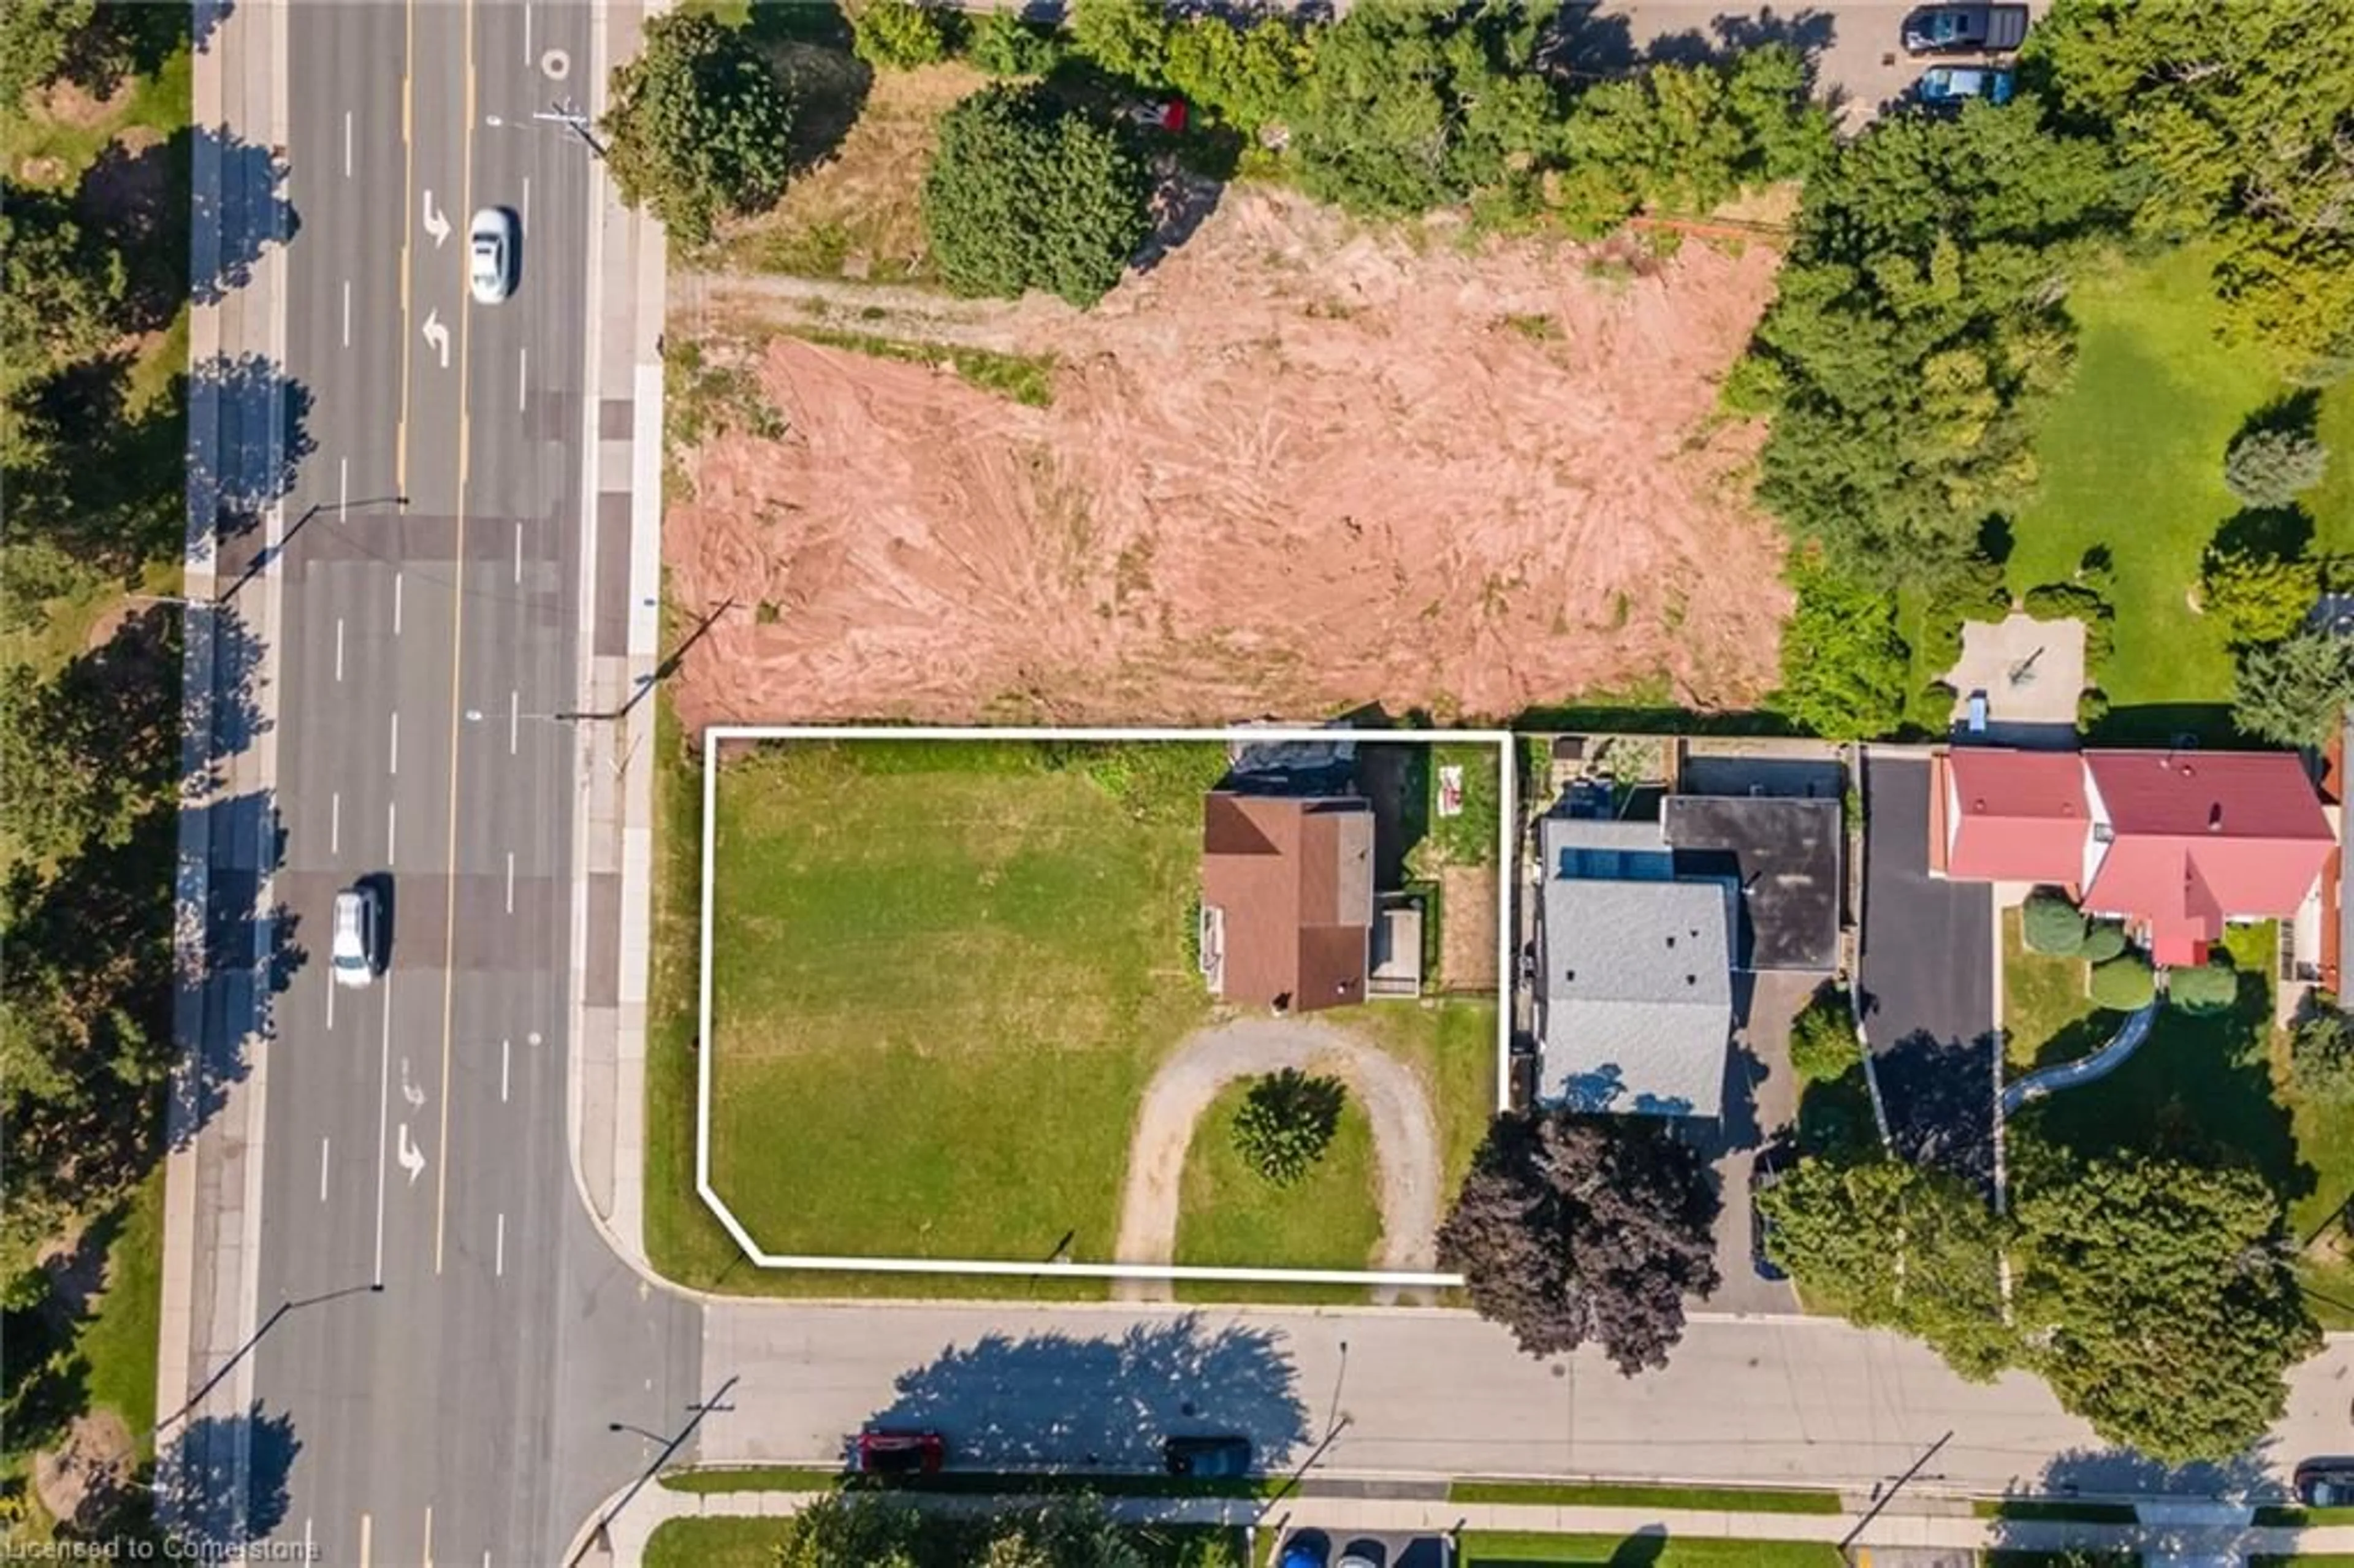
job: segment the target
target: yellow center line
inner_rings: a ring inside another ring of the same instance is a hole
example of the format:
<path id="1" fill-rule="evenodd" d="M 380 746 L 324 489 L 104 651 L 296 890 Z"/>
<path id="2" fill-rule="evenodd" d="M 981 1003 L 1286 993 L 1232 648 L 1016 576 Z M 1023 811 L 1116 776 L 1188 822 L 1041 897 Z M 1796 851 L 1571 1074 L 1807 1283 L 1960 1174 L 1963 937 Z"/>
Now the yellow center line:
<path id="1" fill-rule="evenodd" d="M 411 241 L 417 203 L 414 173 L 413 124 L 414 115 L 413 87 L 415 0 L 409 0 L 406 12 L 401 131 L 404 148 L 403 232 L 400 254 L 401 384 L 399 406 L 397 411 L 395 494 L 406 497 L 407 417 L 410 390 L 412 331 L 411 308 Z"/>
<path id="2" fill-rule="evenodd" d="M 465 594 L 463 584 L 470 446 L 469 366 L 471 305 L 461 305 L 458 323 L 460 388 L 458 478 L 452 573 L 453 621 L 450 715 L 449 845 L 447 861 L 445 919 L 445 985 L 442 1023 L 439 1147 L 436 1202 L 434 1263 L 437 1277 L 443 1271 L 448 1175 L 452 1161 L 449 1135 L 454 989 L 458 960 L 455 934 L 459 817 L 460 748 L 463 726 L 461 677 Z M 473 0 L 467 0 L 464 7 L 465 49 L 464 128 L 461 143 L 461 214 L 472 217 L 472 140 L 476 103 L 473 17 Z"/>

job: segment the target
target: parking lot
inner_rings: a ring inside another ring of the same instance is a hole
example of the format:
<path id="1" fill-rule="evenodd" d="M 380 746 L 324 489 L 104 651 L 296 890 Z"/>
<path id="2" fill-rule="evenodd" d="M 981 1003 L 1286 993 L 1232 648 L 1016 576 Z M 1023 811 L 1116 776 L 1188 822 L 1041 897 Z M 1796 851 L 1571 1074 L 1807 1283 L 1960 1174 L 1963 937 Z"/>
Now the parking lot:
<path id="1" fill-rule="evenodd" d="M 1643 58 L 1699 58 L 1735 47 L 1778 40 L 1792 43 L 1815 60 L 1819 90 L 1831 95 L 1849 130 L 1895 101 L 1932 62 L 1908 56 L 1900 46 L 1903 18 L 1918 6 L 1918 0 L 1834 0 L 1829 4 L 1789 6 L 1727 5 L 1721 0 L 1600 0 L 1581 29 L 1581 55 L 1594 62 L 1585 69 L 1608 69 L 1613 59 L 1621 68 Z M 2049 0 L 2031 0 L 2029 14 L 2038 19 L 2049 7 Z"/>

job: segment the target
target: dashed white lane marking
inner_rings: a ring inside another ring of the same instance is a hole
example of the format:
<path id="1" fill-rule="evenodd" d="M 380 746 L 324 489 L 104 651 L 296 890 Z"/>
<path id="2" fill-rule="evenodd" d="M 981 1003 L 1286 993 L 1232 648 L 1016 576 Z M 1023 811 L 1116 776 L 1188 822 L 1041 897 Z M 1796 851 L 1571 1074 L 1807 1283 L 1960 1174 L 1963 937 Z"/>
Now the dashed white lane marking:
<path id="1" fill-rule="evenodd" d="M 322 1204 L 326 1202 L 328 1194 L 330 1144 L 330 1139 L 323 1134 L 320 1157 L 319 1181 L 319 1198 Z M 308 1525 L 306 1520 L 306 1538 L 308 1533 Z"/>
<path id="2" fill-rule="evenodd" d="M 330 854 L 339 852 L 340 826 L 340 791 L 331 792 Z"/>
<path id="3" fill-rule="evenodd" d="M 503 1212 L 497 1215 L 494 1245 L 494 1276 L 503 1277 L 504 1266 L 504 1219 Z"/>
<path id="4" fill-rule="evenodd" d="M 511 1038 L 502 1038 L 501 1076 L 501 1100 L 503 1104 L 509 1101 L 511 1051 Z"/>
<path id="5" fill-rule="evenodd" d="M 505 858 L 505 912 L 511 915 L 514 911 L 514 856 L 513 852 L 507 852 Z"/>
<path id="6" fill-rule="evenodd" d="M 387 801 L 387 865 L 391 866 L 397 862 L 397 803 Z"/>
<path id="7" fill-rule="evenodd" d="M 394 581 L 392 628 L 395 636 L 401 632 L 404 593 L 404 575 L 397 571 Z"/>
<path id="8" fill-rule="evenodd" d="M 511 689 L 510 700 L 509 748 L 511 757 L 516 753 L 518 746 L 519 724 L 519 692 Z"/>
<path id="9" fill-rule="evenodd" d="M 348 348 L 351 344 L 351 282 L 346 279 L 342 281 L 342 317 L 341 327 L 342 347 Z"/>
<path id="10" fill-rule="evenodd" d="M 354 112 L 348 109 L 344 115 L 344 173 L 346 179 L 353 176 L 354 124 Z"/>
<path id="11" fill-rule="evenodd" d="M 334 657 L 334 675 L 336 682 L 341 683 L 344 678 L 345 624 L 344 619 L 338 616 L 335 625 Z"/>
<path id="12" fill-rule="evenodd" d="M 518 520 L 514 524 L 514 559 L 513 580 L 519 585 L 522 578 L 523 556 L 523 524 Z"/>
<path id="13" fill-rule="evenodd" d="M 390 737 L 389 773 L 398 776 L 399 755 L 399 717 L 396 709 L 390 715 Z"/>

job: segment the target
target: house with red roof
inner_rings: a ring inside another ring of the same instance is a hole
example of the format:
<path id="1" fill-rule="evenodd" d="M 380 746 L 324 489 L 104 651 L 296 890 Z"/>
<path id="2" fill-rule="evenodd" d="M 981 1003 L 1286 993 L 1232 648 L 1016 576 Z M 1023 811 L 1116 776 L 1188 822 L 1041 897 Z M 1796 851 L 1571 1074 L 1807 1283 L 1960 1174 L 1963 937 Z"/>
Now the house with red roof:
<path id="1" fill-rule="evenodd" d="M 2045 884 L 2064 887 L 2088 914 L 2122 920 L 2164 965 L 2200 964 L 2229 922 L 2293 917 L 2306 903 L 2337 847 L 2337 834 L 2301 759 L 2289 753 L 2099 749 L 2073 755 L 1970 747 L 1942 751 L 1933 758 L 1931 872 L 1957 880 Z"/>

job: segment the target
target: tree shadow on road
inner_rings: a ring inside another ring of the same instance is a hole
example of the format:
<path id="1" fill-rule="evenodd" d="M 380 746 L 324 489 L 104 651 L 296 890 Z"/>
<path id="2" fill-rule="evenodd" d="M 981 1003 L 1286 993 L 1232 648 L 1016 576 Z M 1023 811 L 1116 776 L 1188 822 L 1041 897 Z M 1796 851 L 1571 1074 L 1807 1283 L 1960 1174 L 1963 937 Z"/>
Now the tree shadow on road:
<path id="1" fill-rule="evenodd" d="M 268 1539 L 284 1521 L 288 1514 L 291 1469 L 302 1446 L 290 1414 L 266 1414 L 261 1401 L 256 1400 L 246 1414 L 229 1417 L 204 1416 L 179 1429 L 157 1462 L 156 1513 L 167 1534 L 189 1551 L 212 1554 L 233 1553 Z"/>
<path id="2" fill-rule="evenodd" d="M 1263 1467 L 1283 1466 L 1308 1439 L 1308 1412 L 1297 1391 L 1297 1368 L 1275 1333 L 1232 1325 L 1208 1329 L 1198 1315 L 1190 1314 L 1097 1339 L 1051 1333 L 1018 1337 L 993 1333 L 898 1377 L 895 1400 L 873 1417 L 875 1426 L 938 1429 L 960 1464 L 983 1468 L 1151 1470 L 1159 1467 L 1161 1441 L 1173 1432 L 1248 1435 Z"/>
<path id="3" fill-rule="evenodd" d="M 274 1005 L 309 959 L 298 938 L 299 919 L 282 900 L 259 907 L 262 887 L 282 863 L 287 834 L 271 794 L 256 791 L 187 809 L 206 819 L 196 826 L 211 853 L 201 906 L 193 885 L 182 887 L 178 919 L 192 919 L 200 906 L 205 923 L 200 958 L 184 948 L 178 983 L 199 995 L 206 1012 L 200 1049 L 182 1059 L 170 1083 L 173 1147 L 186 1147 L 223 1104 L 229 1087 L 250 1074 L 252 1044 L 274 1037 Z"/>
<path id="4" fill-rule="evenodd" d="M 288 245 L 301 229 L 300 215 L 285 193 L 290 168 L 279 151 L 205 125 L 189 131 L 191 181 L 190 243 L 196 261 L 190 294 L 198 304 L 215 304 L 250 283 L 254 267 L 270 245 Z"/>
<path id="5" fill-rule="evenodd" d="M 308 387 L 262 355 L 216 355 L 197 366 L 187 396 L 189 428 L 201 438 L 191 441 L 187 460 L 189 494 L 200 508 L 209 498 L 215 524 L 211 542 L 217 571 L 250 564 L 218 560 L 230 544 L 254 532 L 270 507 L 292 493 L 302 463 L 316 450 L 307 424 L 314 400 Z"/>

